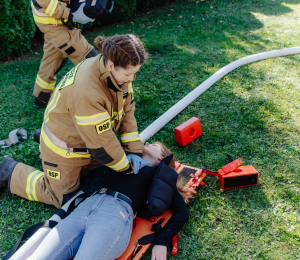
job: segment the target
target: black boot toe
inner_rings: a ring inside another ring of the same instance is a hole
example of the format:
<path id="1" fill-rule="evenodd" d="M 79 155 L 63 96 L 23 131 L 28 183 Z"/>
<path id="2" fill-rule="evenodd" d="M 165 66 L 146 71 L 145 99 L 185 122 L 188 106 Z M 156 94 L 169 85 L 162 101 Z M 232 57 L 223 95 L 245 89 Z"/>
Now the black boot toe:
<path id="1" fill-rule="evenodd" d="M 5 156 L 0 165 L 0 190 L 6 187 L 8 187 L 8 185 L 10 181 L 12 173 L 15 167 L 18 163 L 18 161 L 11 157 L 7 156 L 6 158 Z"/>

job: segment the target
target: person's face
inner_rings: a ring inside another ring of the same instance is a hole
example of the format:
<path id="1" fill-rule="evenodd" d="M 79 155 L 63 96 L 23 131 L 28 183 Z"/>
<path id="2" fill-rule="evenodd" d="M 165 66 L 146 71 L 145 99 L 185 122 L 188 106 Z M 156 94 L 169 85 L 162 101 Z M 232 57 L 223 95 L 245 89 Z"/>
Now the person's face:
<path id="1" fill-rule="evenodd" d="M 148 165 L 153 167 L 159 164 L 163 157 L 162 154 L 161 146 L 157 144 L 150 144 L 146 142 L 143 151 L 143 159 L 147 161 L 151 165 Z"/>
<path id="2" fill-rule="evenodd" d="M 132 66 L 132 65 L 127 66 L 127 68 L 125 69 L 119 66 L 117 67 L 115 67 L 113 62 L 112 61 L 108 61 L 107 68 L 111 73 L 114 79 L 118 85 L 123 85 L 124 83 L 128 83 L 133 81 L 135 79 L 135 75 L 138 71 L 140 69 L 141 65 Z"/>

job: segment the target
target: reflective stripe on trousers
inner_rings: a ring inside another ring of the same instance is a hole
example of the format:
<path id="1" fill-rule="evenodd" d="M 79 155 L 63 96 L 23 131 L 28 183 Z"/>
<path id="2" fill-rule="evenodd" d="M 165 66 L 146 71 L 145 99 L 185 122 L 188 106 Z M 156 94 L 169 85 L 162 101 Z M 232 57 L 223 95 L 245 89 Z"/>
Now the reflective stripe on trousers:
<path id="1" fill-rule="evenodd" d="M 34 201 L 38 201 L 36 194 L 36 187 L 35 189 L 36 183 L 40 177 L 41 177 L 45 174 L 42 172 L 37 170 L 33 172 L 28 176 L 27 181 L 26 192 L 29 200 Z"/>

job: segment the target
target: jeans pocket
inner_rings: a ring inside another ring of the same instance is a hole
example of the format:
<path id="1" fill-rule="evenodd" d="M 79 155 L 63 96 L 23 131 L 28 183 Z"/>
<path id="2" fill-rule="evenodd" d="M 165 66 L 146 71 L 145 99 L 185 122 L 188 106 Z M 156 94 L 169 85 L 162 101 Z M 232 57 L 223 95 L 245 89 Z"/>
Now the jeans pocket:
<path id="1" fill-rule="evenodd" d="M 122 215 L 123 219 L 127 221 L 132 215 L 133 217 L 133 211 L 130 205 L 126 202 L 120 199 L 116 198 L 115 201 L 115 202 L 119 207 L 119 208 L 123 210 L 119 213 Z"/>

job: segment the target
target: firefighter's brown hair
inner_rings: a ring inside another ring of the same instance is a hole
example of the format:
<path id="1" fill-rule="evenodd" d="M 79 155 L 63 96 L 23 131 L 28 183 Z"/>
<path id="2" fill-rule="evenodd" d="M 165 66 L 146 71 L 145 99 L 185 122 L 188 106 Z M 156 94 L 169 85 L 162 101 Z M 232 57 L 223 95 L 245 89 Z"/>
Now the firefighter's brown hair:
<path id="1" fill-rule="evenodd" d="M 176 186 L 179 192 L 183 198 L 186 204 L 188 204 L 195 196 L 195 194 L 188 194 L 182 191 L 184 187 L 189 181 L 191 178 L 190 174 L 182 174 L 181 172 L 178 176 Z M 157 144 L 161 147 L 162 153 L 163 158 L 172 152 L 163 144 L 159 142 L 155 142 L 152 144 Z M 168 166 L 170 168 L 174 169 L 175 167 L 175 160 L 174 155 L 171 161 Z"/>
<path id="2" fill-rule="evenodd" d="M 121 66 L 119 67 L 126 68 L 130 65 L 134 66 L 138 65 L 142 65 L 148 58 L 148 54 L 145 49 L 141 40 L 132 34 L 124 34 L 122 35 L 116 35 L 108 37 L 99 36 L 95 38 L 94 43 L 95 48 L 100 51 L 103 55 L 105 62 L 109 60 L 113 62 L 116 67 Z"/>

